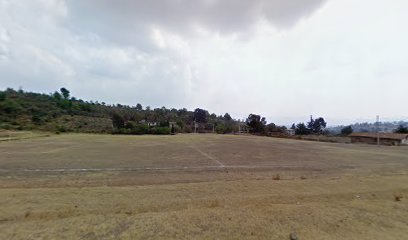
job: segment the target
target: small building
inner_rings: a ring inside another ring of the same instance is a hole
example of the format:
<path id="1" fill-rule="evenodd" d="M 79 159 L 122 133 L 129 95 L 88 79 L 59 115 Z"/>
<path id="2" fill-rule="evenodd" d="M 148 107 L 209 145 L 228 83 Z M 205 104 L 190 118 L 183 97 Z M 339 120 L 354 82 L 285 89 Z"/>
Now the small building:
<path id="1" fill-rule="evenodd" d="M 147 127 L 154 127 L 159 126 L 159 123 L 158 122 L 154 122 L 143 120 L 139 121 L 140 124 L 145 124 L 149 126 Z"/>
<path id="2" fill-rule="evenodd" d="M 383 145 L 397 145 L 395 146 L 404 145 L 408 145 L 408 134 L 386 133 L 353 133 L 348 136 L 351 138 L 351 143 L 356 143 L 377 144 L 377 138 L 379 138 L 380 144 Z"/>
<path id="3" fill-rule="evenodd" d="M 244 123 L 239 123 L 238 126 L 238 134 L 245 134 L 249 133 L 249 131 L 248 126 Z"/>
<path id="4" fill-rule="evenodd" d="M 155 127 L 160 125 L 156 122 L 147 122 L 147 125 L 150 127 Z"/>
<path id="5" fill-rule="evenodd" d="M 296 135 L 295 134 L 295 129 L 292 129 L 290 128 L 285 130 L 287 135 L 292 136 Z"/>

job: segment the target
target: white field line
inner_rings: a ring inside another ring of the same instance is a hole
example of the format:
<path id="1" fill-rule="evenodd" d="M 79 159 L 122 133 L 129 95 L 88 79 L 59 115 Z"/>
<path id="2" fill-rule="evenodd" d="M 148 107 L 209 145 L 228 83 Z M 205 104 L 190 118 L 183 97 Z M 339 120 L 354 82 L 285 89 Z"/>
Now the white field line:
<path id="1" fill-rule="evenodd" d="M 41 153 L 45 154 L 54 153 L 64 150 L 72 148 L 74 146 L 67 146 L 69 147 L 64 147 L 53 149 L 48 151 L 40 152 Z"/>
<path id="2" fill-rule="evenodd" d="M 196 147 L 195 147 L 191 145 L 189 145 L 189 147 L 195 150 L 204 156 L 211 160 L 217 162 L 215 163 L 219 164 L 220 167 L 225 167 L 225 165 L 221 162 L 215 158 L 208 154 L 202 151 Z"/>
<path id="3" fill-rule="evenodd" d="M 304 168 L 303 166 L 289 165 L 230 165 L 226 166 L 201 166 L 179 167 L 150 167 L 128 168 L 68 168 L 46 169 L 0 169 L 0 172 L 122 172 L 143 171 L 149 171 L 172 170 L 198 170 L 221 169 L 257 169 L 280 168 Z"/>
<path id="4" fill-rule="evenodd" d="M 45 154 L 54 153 L 66 150 L 72 148 L 76 147 L 74 146 L 68 146 L 66 147 L 62 147 L 53 149 L 46 151 L 30 151 L 32 150 L 26 151 L 22 150 L 11 152 L 3 152 L 1 153 L 12 154 Z"/>

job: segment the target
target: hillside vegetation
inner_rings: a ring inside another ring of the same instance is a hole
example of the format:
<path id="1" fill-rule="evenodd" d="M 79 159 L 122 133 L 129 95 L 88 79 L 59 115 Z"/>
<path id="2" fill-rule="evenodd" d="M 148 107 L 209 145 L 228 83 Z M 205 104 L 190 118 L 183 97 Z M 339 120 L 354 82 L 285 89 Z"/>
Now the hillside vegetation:
<path id="1" fill-rule="evenodd" d="M 119 104 L 113 105 L 108 105 L 103 102 L 85 101 L 70 96 L 70 92 L 66 88 L 61 88 L 60 92 L 55 92 L 51 94 L 43 94 L 30 92 L 18 91 L 9 88 L 4 91 L 0 91 L 0 129 L 21 130 L 40 130 L 62 132 L 110 133 L 135 134 L 168 134 L 172 132 L 184 132 L 188 133 L 194 131 L 194 121 L 197 121 L 197 131 L 202 132 L 210 132 L 215 131 L 219 133 L 225 133 L 237 131 L 239 122 L 233 120 L 227 112 L 224 116 L 219 116 L 212 114 L 205 110 L 197 108 L 194 112 L 186 109 L 169 109 L 164 107 L 152 109 L 148 107 L 143 108 L 141 104 L 134 106 L 128 106 Z M 171 127 L 170 123 L 174 123 Z"/>
<path id="2" fill-rule="evenodd" d="M 343 132 L 342 131 L 342 129 L 346 128 L 350 128 L 355 132 L 377 132 L 377 130 L 381 132 L 388 133 L 396 132 L 397 133 L 407 133 L 408 123 L 408 122 L 404 121 L 392 121 L 394 122 L 390 122 L 368 123 L 369 122 L 361 123 L 356 123 L 351 125 L 345 126 L 337 126 L 328 128 L 329 131 L 335 134 Z"/>
<path id="3" fill-rule="evenodd" d="M 39 130 L 61 132 L 106 133 L 133 134 L 161 134 L 198 132 L 203 133 L 214 132 L 222 134 L 227 133 L 246 132 L 258 135 L 281 136 L 287 134 L 285 126 L 279 126 L 273 123 L 267 124 L 266 118 L 253 113 L 249 114 L 245 122 L 235 120 L 227 113 L 218 116 L 203 109 L 198 108 L 193 111 L 164 107 L 152 109 L 148 106 L 144 108 L 141 104 L 130 106 L 118 104 L 112 105 L 96 101 L 85 101 L 70 96 L 69 90 L 62 88 L 54 93 L 46 94 L 18 91 L 9 88 L 4 91 L 0 91 L 0 129 L 15 130 Z M 321 117 L 315 119 L 311 117 L 309 122 L 293 124 L 292 129 L 296 131 L 296 135 L 325 134 L 326 121 Z"/>

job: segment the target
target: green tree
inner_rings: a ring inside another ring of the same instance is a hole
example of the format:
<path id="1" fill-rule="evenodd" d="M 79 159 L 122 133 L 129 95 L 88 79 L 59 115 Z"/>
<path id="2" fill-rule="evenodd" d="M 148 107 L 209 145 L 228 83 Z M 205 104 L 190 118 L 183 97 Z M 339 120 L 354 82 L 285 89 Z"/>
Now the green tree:
<path id="1" fill-rule="evenodd" d="M 347 136 L 348 135 L 352 133 L 353 133 L 353 129 L 351 125 L 349 126 L 343 127 L 341 130 L 341 135 Z"/>
<path id="2" fill-rule="evenodd" d="M 261 117 L 260 115 L 252 114 L 250 114 L 246 120 L 246 123 L 249 128 L 249 132 L 252 133 L 256 133 L 261 134 L 265 133 L 265 129 L 266 121 L 265 117 Z"/>
<path id="3" fill-rule="evenodd" d="M 314 120 L 312 116 L 310 116 L 310 120 L 311 121 L 307 122 L 307 127 L 312 133 L 313 131 Z"/>
<path id="4" fill-rule="evenodd" d="M 273 123 L 271 123 L 267 125 L 266 126 L 268 132 L 281 133 L 285 133 L 287 129 L 285 126 L 279 126 Z"/>
<path id="5" fill-rule="evenodd" d="M 229 113 L 225 113 L 224 117 L 223 118 L 228 121 L 231 121 L 232 119 L 232 118 Z"/>
<path id="6" fill-rule="evenodd" d="M 125 127 L 125 125 L 124 118 L 120 115 L 117 113 L 113 113 L 111 118 L 112 120 L 113 127 L 117 129 L 121 129 Z"/>
<path id="7" fill-rule="evenodd" d="M 137 109 L 135 110 L 142 111 L 143 109 L 143 108 L 141 104 L 139 103 L 138 103 L 135 108 Z"/>
<path id="8" fill-rule="evenodd" d="M 129 129 L 133 129 L 134 127 L 133 123 L 132 122 L 128 122 L 125 124 L 125 128 Z"/>
<path id="9" fill-rule="evenodd" d="M 194 120 L 199 123 L 207 123 L 207 120 L 209 115 L 208 111 L 207 111 L 203 109 L 197 108 L 196 110 L 195 108 L 194 115 Z"/>
<path id="10" fill-rule="evenodd" d="M 324 119 L 325 118 L 320 117 L 314 120 L 312 116 L 311 116 L 310 120 L 307 125 L 307 127 L 310 131 L 311 133 L 316 134 L 322 134 L 324 130 L 325 129 L 327 124 Z"/>
<path id="11" fill-rule="evenodd" d="M 303 123 L 299 123 L 296 125 L 295 134 L 298 135 L 306 135 L 310 134 L 310 131 L 308 127 Z"/>
<path id="12" fill-rule="evenodd" d="M 63 87 L 63 88 L 60 89 L 62 96 L 66 99 L 68 99 L 70 95 L 70 91 Z"/>
<path id="13" fill-rule="evenodd" d="M 216 133 L 221 134 L 225 134 L 226 132 L 226 128 L 224 124 L 222 123 L 218 123 L 215 128 Z"/>
<path id="14" fill-rule="evenodd" d="M 276 132 L 277 131 L 277 127 L 276 124 L 272 123 L 271 123 L 267 125 L 266 124 L 266 128 L 268 132 Z"/>
<path id="15" fill-rule="evenodd" d="M 327 122 L 323 119 L 325 118 L 320 117 L 318 118 L 314 121 L 314 122 L 312 131 L 316 134 L 322 134 L 327 125 Z"/>
<path id="16" fill-rule="evenodd" d="M 55 91 L 52 96 L 53 96 L 55 100 L 60 101 L 62 98 L 62 96 L 59 92 Z"/>
<path id="17" fill-rule="evenodd" d="M 399 125 L 399 126 L 395 131 L 395 133 L 406 134 L 408 134 L 408 127 L 402 126 L 404 125 Z"/>
<path id="18" fill-rule="evenodd" d="M 0 92 L 0 101 L 2 101 L 6 100 L 6 93 L 4 92 Z"/>

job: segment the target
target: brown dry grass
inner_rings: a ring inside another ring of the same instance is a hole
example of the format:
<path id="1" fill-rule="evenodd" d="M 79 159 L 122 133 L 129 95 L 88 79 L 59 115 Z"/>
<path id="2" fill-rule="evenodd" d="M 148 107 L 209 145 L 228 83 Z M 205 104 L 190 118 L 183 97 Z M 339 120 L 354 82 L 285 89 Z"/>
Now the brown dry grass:
<path id="1" fill-rule="evenodd" d="M 404 196 L 408 195 L 407 148 L 363 146 L 307 142 L 256 137 L 206 135 L 186 135 L 162 137 L 145 136 L 139 137 L 96 135 L 63 135 L 50 138 L 0 143 L 0 239 L 289 239 L 290 232 L 295 232 L 300 239 L 405 239 L 408 234 L 408 200 L 395 201 L 395 195 Z M 106 169 L 113 167 L 143 168 L 129 171 L 53 172 L 26 172 L 21 169 L 90 168 Z M 170 166 L 182 167 L 172 170 L 154 170 L 147 167 L 166 167 Z M 226 166 L 221 168 L 217 160 Z M 279 174 L 280 181 L 273 180 Z"/>

